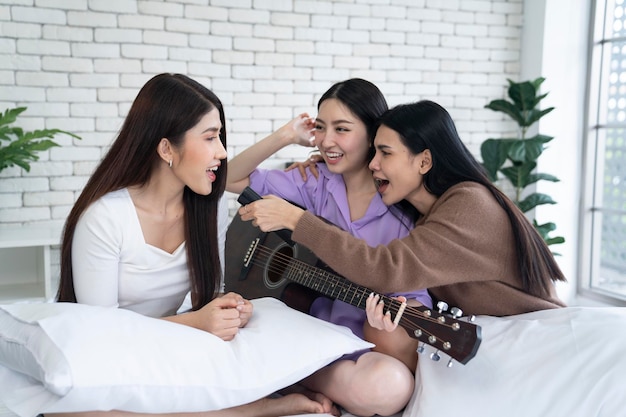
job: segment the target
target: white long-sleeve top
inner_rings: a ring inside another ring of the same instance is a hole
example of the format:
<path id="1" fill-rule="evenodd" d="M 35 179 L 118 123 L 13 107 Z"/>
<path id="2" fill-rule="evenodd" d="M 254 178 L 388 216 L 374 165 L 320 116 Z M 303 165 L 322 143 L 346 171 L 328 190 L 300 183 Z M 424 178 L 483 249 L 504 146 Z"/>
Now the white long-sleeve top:
<path id="1" fill-rule="evenodd" d="M 78 302 L 92 305 L 120 307 L 153 317 L 161 317 L 175 314 L 180 307 L 190 289 L 190 285 L 184 241 L 172 254 L 145 243 L 142 231 L 135 207 L 127 189 L 121 189 L 107 194 L 91 205 L 83 214 L 77 223 L 72 246 L 72 261 L 74 288 Z M 218 218 L 219 226 L 220 256 L 223 264 L 223 254 L 226 230 L 228 226 L 227 200 L 223 197 Z"/>

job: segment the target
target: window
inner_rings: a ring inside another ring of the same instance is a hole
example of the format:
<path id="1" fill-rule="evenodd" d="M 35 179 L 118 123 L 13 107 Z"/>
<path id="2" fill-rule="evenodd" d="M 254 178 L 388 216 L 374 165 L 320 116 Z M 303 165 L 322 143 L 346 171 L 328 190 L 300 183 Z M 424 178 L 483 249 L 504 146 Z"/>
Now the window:
<path id="1" fill-rule="evenodd" d="M 583 254 L 581 291 L 587 294 L 595 295 L 607 300 L 626 300 L 626 0 L 596 0 L 592 43 L 588 106 L 589 118 L 586 142 L 586 156 L 584 202 L 582 225 Z"/>

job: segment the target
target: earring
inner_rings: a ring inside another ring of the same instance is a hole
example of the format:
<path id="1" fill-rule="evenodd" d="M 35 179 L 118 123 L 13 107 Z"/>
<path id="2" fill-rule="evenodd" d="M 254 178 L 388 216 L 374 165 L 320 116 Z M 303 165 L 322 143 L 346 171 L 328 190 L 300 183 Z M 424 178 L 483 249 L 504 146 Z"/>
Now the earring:
<path id="1" fill-rule="evenodd" d="M 169 168 L 172 168 L 173 162 L 170 158 L 169 163 Z"/>

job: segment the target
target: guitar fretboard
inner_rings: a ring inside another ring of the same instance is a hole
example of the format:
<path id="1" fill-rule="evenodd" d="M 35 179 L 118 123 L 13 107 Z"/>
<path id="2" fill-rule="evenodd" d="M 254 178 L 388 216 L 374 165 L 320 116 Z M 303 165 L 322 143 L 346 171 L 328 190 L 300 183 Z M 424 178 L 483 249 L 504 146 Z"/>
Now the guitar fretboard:
<path id="1" fill-rule="evenodd" d="M 367 288 L 353 284 L 344 278 L 340 277 L 322 269 L 305 263 L 296 259 L 291 259 L 286 274 L 287 278 L 308 288 L 315 290 L 320 293 L 329 297 L 337 299 L 365 310 L 367 297 L 374 292 Z M 387 306 L 396 303 L 398 308 L 400 303 L 397 301 L 385 296 L 381 296 Z"/>

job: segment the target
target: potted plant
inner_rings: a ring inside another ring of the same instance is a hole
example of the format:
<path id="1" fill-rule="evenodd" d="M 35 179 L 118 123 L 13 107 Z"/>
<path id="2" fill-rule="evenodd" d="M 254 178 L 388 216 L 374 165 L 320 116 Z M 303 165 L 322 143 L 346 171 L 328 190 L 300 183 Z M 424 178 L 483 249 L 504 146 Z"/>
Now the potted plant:
<path id="1" fill-rule="evenodd" d="M 518 125 L 518 136 L 513 138 L 491 138 L 484 141 L 480 148 L 483 164 L 490 178 L 494 182 L 502 180 L 508 181 L 513 188 L 513 201 L 526 214 L 538 206 L 544 204 L 557 204 L 550 196 L 543 193 L 533 192 L 525 192 L 527 187 L 541 180 L 553 182 L 560 181 L 555 176 L 548 174 L 535 172 L 537 161 L 546 146 L 553 138 L 542 134 L 527 137 L 528 129 L 555 108 L 551 107 L 542 110 L 538 108 L 540 101 L 548 95 L 539 93 L 539 88 L 545 79 L 540 77 L 534 80 L 516 83 L 509 79 L 508 99 L 496 99 L 484 106 L 494 111 L 503 112 L 512 119 Z M 548 245 L 559 244 L 565 241 L 563 237 L 550 237 L 549 234 L 556 229 L 556 225 L 552 222 L 540 224 L 533 218 L 533 224 Z"/>
<path id="2" fill-rule="evenodd" d="M 38 160 L 37 152 L 44 151 L 59 145 L 51 139 L 58 134 L 65 134 L 73 137 L 77 139 L 82 139 L 73 133 L 58 129 L 52 129 L 36 130 L 29 132 L 25 132 L 22 128 L 15 126 L 11 126 L 16 120 L 19 115 L 27 109 L 26 107 L 16 107 L 18 108 L 8 109 L 0 115 L 0 171 L 8 167 L 16 165 L 30 172 L 30 162 Z"/>

